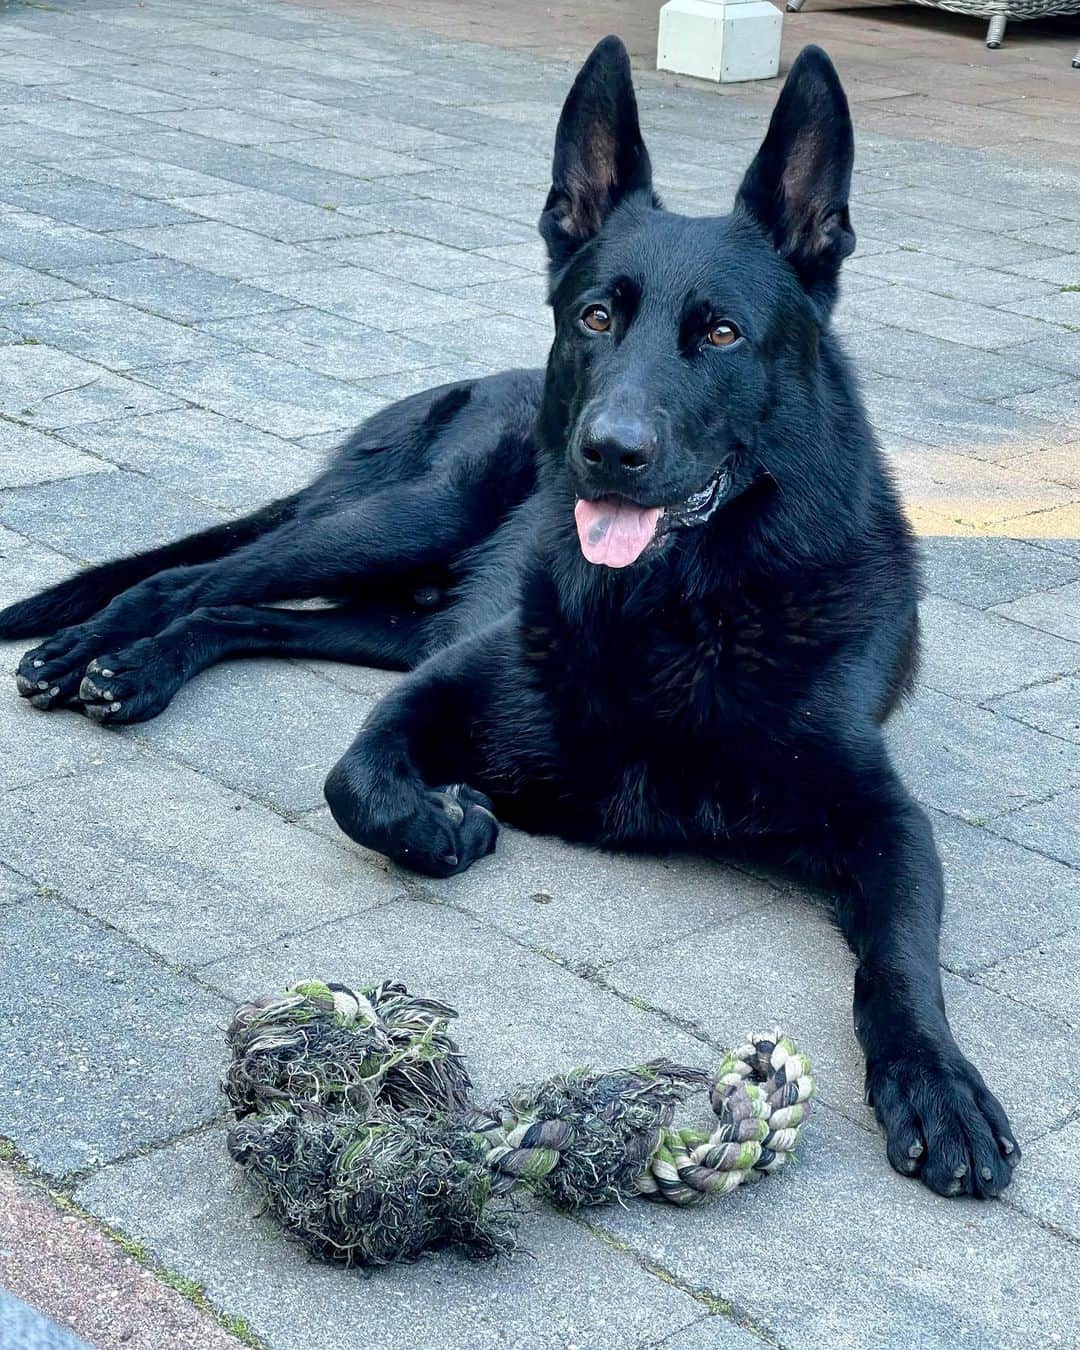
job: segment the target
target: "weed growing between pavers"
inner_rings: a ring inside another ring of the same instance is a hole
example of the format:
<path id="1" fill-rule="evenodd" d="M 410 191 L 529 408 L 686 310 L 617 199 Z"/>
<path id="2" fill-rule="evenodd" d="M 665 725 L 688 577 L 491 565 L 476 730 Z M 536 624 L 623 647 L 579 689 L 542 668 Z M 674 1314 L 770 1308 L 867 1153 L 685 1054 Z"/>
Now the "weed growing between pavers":
<path id="1" fill-rule="evenodd" d="M 228 1133 L 228 1148 L 273 1217 L 314 1255 L 370 1268 L 413 1259 L 426 1251 L 450 1245 L 480 1259 L 511 1253 L 516 1246 L 515 1194 L 522 1189 L 566 1211 L 636 1196 L 693 1205 L 777 1169 L 792 1157 L 810 1110 L 814 1084 L 808 1060 L 778 1031 L 754 1037 L 724 1058 L 715 1075 L 666 1060 L 603 1072 L 582 1069 L 521 1088 L 486 1107 L 470 1102 L 471 1080 L 447 1024 L 457 1014 L 445 1004 L 416 997 L 393 981 L 356 994 L 345 986 L 308 981 L 238 1008 L 226 1036 L 232 1055 L 222 1083 L 236 1118 Z M 674 1128 L 675 1111 L 691 1093 L 707 1087 L 716 1123 L 711 1129 Z"/>

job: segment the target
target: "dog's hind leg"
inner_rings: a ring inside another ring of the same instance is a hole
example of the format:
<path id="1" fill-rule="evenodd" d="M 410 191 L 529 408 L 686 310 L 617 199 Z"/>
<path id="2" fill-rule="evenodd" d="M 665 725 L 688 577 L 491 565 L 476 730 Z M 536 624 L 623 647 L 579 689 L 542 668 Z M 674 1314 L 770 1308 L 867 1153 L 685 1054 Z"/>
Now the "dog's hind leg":
<path id="1" fill-rule="evenodd" d="M 197 673 L 222 660 L 241 656 L 260 655 L 316 657 L 395 670 L 409 669 L 423 657 L 430 612 L 415 609 L 379 607 L 294 610 L 249 606 L 203 608 L 174 621 L 155 636 L 144 638 L 117 652 L 104 654 L 90 663 L 77 694 L 87 714 L 96 720 L 115 724 L 148 720 L 163 710 L 181 687 Z"/>
<path id="2" fill-rule="evenodd" d="M 161 572 L 124 592 L 87 622 L 65 629 L 22 657 L 17 673 L 18 691 L 40 709 L 72 704 L 90 660 L 160 632 L 174 620 L 204 607 L 306 599 L 324 595 L 343 595 L 356 588 L 398 578 L 430 566 L 443 566 L 488 534 L 503 512 L 508 476 L 493 472 L 487 476 L 428 479 L 391 486 L 329 514 L 295 519 L 218 561 Z"/>
<path id="3" fill-rule="evenodd" d="M 0 610 L 0 641 L 47 634 L 88 619 L 125 590 L 166 569 L 208 563 L 250 543 L 293 518 L 302 493 L 275 501 L 240 519 L 231 520 L 166 545 L 128 558 L 110 561 L 77 574 L 41 592 Z"/>

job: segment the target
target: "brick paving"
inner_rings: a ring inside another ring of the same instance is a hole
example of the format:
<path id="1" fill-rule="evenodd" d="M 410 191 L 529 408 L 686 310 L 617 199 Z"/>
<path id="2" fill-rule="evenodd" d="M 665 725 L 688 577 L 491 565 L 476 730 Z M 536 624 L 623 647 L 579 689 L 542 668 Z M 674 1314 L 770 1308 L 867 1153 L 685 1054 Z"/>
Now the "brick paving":
<path id="1" fill-rule="evenodd" d="M 1050 104 L 1076 98 L 1068 30 L 1014 28 L 1002 53 L 985 53 L 979 27 L 921 11 L 811 11 L 786 19 L 785 51 L 813 39 L 830 47 L 854 93 L 858 154 L 852 213 L 859 239 L 838 317 L 926 554 L 926 663 L 918 690 L 890 732 L 898 763 L 932 815 L 947 867 L 946 994 L 959 1038 L 1008 1107 L 1026 1155 L 1005 1201 L 946 1203 L 892 1174 L 860 1091 L 860 1065 L 850 1025 L 851 960 L 826 918 L 784 884 L 699 860 L 620 858 L 506 832 L 497 856 L 449 883 L 422 882 L 349 845 L 321 807 L 320 781 L 392 676 L 318 662 L 245 662 L 204 674 L 156 722 L 116 732 L 0 697 L 0 952 L 0 1132 L 32 1169 L 275 1347 L 362 1343 L 409 1346 L 911 1347 L 1066 1345 L 1074 1321 L 1080 1203 L 1076 971 L 1080 856 L 1080 163 Z M 711 90 L 648 72 L 654 8 L 635 2 L 574 6 L 247 0 L 57 0 L 0 4 L 0 578 L 4 602 L 93 562 L 229 516 L 301 484 L 353 423 L 394 397 L 464 374 L 544 359 L 548 337 L 535 219 L 545 191 L 552 131 L 573 66 L 595 35 L 622 28 L 638 53 L 644 128 L 668 204 L 694 214 L 724 210 L 766 122 L 772 86 Z M 705 1062 L 752 1024 L 783 1020 L 818 1063 L 823 1103 L 797 1172 L 692 1215 L 645 1207 L 524 1220 L 534 1258 L 482 1269 L 446 1255 L 371 1279 L 311 1265 L 254 1215 L 224 1161 L 216 1079 L 230 1002 L 312 972 L 359 982 L 392 974 L 462 1007 L 461 1037 L 485 1088 L 587 1062 L 615 1064 L 665 1052 Z M 112 1343 L 52 1282 L 46 1310 L 92 1341 Z M 187 1344 L 189 1323 L 164 1320 L 158 1344 Z M 22 646 L 0 646 L 0 674 L 9 678 Z M 0 1243 L 0 1284 L 16 1268 Z"/>

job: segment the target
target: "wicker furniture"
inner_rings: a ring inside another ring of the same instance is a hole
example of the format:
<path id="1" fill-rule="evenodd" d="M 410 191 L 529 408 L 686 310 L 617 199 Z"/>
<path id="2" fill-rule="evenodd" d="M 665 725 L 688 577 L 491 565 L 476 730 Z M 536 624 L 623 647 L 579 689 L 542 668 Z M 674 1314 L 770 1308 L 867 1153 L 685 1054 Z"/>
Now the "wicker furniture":
<path id="1" fill-rule="evenodd" d="M 998 49 L 1002 44 L 1007 24 L 1011 20 L 1019 21 L 1037 18 L 1080 14 L 1080 0 L 915 0 L 916 3 L 966 15 L 989 19 L 986 41 L 987 48 Z M 787 0 L 787 10 L 797 12 L 804 7 L 806 0 Z M 1080 68 L 1080 50 L 1072 61 L 1073 68 Z"/>

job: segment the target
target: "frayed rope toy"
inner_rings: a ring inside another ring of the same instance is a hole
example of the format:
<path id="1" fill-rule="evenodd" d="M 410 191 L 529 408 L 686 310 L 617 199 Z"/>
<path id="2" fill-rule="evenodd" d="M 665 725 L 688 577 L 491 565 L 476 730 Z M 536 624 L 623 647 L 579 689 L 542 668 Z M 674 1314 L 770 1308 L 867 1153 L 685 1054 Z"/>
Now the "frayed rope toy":
<path id="1" fill-rule="evenodd" d="M 314 1256 L 372 1267 L 413 1259 L 426 1250 L 452 1244 L 479 1258 L 514 1251 L 516 1223 L 511 1205 L 493 1203 L 519 1186 L 565 1210 L 639 1196 L 690 1206 L 776 1170 L 794 1156 L 815 1088 L 808 1059 L 778 1030 L 752 1038 L 724 1057 L 715 1075 L 665 1060 L 604 1072 L 580 1069 L 513 1092 L 487 1107 L 471 1101 L 472 1081 L 447 1025 L 457 1014 L 444 1003 L 412 996 L 401 983 L 385 982 L 360 993 L 338 984 L 307 981 L 238 1008 L 226 1035 L 232 1056 L 222 1084 L 236 1116 L 226 1139 L 230 1154 L 260 1195 L 265 1209 Z M 675 1110 L 690 1093 L 707 1087 L 716 1122 L 712 1129 L 674 1128 Z"/>

